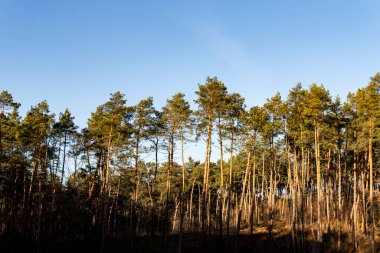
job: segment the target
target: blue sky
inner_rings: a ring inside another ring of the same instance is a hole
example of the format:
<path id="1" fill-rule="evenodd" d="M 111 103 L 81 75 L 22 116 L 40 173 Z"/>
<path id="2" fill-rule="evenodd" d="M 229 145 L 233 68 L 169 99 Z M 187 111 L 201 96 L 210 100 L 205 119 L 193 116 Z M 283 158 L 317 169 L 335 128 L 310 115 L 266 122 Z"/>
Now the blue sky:
<path id="1" fill-rule="evenodd" d="M 249 106 L 262 104 L 279 90 L 285 97 L 289 89 L 300 81 L 306 86 L 313 82 L 322 83 L 335 95 L 345 97 L 347 93 L 367 84 L 370 77 L 380 70 L 380 1 L 274 1 L 204 1 L 109 1 L 59 0 L 39 1 L 0 0 L 0 90 L 9 90 L 16 100 L 22 103 L 22 113 L 43 99 L 47 99 L 52 111 L 58 114 L 68 107 L 76 117 L 76 123 L 85 127 L 87 119 L 97 106 L 107 100 L 111 92 L 122 91 L 131 105 L 148 96 L 153 96 L 157 107 L 161 107 L 170 96 L 179 91 L 184 92 L 189 100 L 194 100 L 198 83 L 203 83 L 207 76 L 217 76 L 228 86 L 229 90 L 241 93 Z"/>

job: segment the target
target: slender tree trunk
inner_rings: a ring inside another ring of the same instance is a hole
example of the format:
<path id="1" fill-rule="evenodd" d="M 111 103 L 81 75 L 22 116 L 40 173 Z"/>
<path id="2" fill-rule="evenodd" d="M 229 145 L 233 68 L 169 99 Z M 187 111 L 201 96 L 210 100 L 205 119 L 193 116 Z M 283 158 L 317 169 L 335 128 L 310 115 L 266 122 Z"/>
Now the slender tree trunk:
<path id="1" fill-rule="evenodd" d="M 209 217 L 208 211 L 209 211 L 207 198 L 208 196 L 208 180 L 210 161 L 211 148 L 212 142 L 211 143 L 212 125 L 212 120 L 210 117 L 207 129 L 207 133 L 206 150 L 205 157 L 204 178 L 203 182 L 202 199 L 202 233 L 204 234 L 206 231 L 206 221 L 207 217 Z M 207 210 L 207 215 L 206 213 Z"/>
<path id="2" fill-rule="evenodd" d="M 67 136 L 67 133 L 65 133 L 64 136 L 64 140 L 63 155 L 62 169 L 61 176 L 61 189 L 63 186 L 64 173 L 65 169 L 66 155 Z"/>
<path id="3" fill-rule="evenodd" d="M 304 141 L 303 131 L 303 127 L 301 125 L 301 189 L 300 187 L 301 193 L 300 191 L 301 198 L 300 196 L 301 202 L 301 208 L 300 212 L 301 218 L 301 223 L 302 243 L 302 249 L 305 250 L 304 248 L 305 236 L 305 199 L 304 195 L 305 191 L 305 183 L 307 175 L 304 174 L 307 174 L 305 170 L 305 158 L 304 145 L 303 141 Z"/>
<path id="4" fill-rule="evenodd" d="M 357 207 L 356 209 L 357 203 L 357 156 L 355 150 L 354 153 L 354 165 L 353 172 L 354 170 L 353 177 L 353 200 L 353 212 L 352 231 L 352 240 L 354 245 L 355 251 L 357 248 L 356 232 L 357 224 Z"/>
<path id="5" fill-rule="evenodd" d="M 190 195 L 189 212 L 189 218 L 188 229 L 190 230 L 193 226 L 193 219 L 192 212 L 193 206 L 192 208 L 193 202 L 193 196 L 195 181 L 195 177 L 192 184 L 192 186 Z"/>
<path id="6" fill-rule="evenodd" d="M 327 226 L 327 231 L 329 235 L 331 231 L 330 224 L 330 200 L 331 184 L 330 167 L 331 155 L 331 151 L 329 148 L 328 155 L 327 172 L 327 177 L 328 183 L 327 181 L 326 198 L 326 208 Z"/>
<path id="7" fill-rule="evenodd" d="M 250 160 L 251 152 L 249 149 L 248 153 L 248 157 L 247 160 L 246 169 L 243 182 L 243 186 L 238 209 L 236 231 L 236 239 L 235 252 L 238 252 L 239 237 L 241 221 L 242 211 L 244 199 L 245 195 L 247 178 L 249 173 L 250 165 Z"/>
<path id="8" fill-rule="evenodd" d="M 156 223 L 156 215 L 157 217 L 156 210 L 156 203 L 157 199 L 156 192 L 156 184 L 158 168 L 159 164 L 158 163 L 158 154 L 159 144 L 158 146 L 159 141 L 157 136 L 155 136 L 155 141 L 153 141 L 154 145 L 155 153 L 155 161 L 154 174 L 153 179 L 151 183 L 152 198 L 151 207 L 152 208 L 151 215 L 151 237 L 153 237 L 155 233 L 156 229 L 155 225 Z"/>
<path id="9" fill-rule="evenodd" d="M 169 137 L 168 154 L 168 167 L 167 171 L 166 188 L 166 195 L 165 214 L 165 231 L 164 229 L 165 244 L 166 246 L 167 240 L 167 236 L 169 232 L 169 205 L 171 201 L 170 202 L 171 182 L 171 178 L 173 167 L 173 161 L 174 153 L 173 155 L 174 149 L 174 134 L 172 131 Z"/>
<path id="10" fill-rule="evenodd" d="M 372 151 L 373 145 L 372 143 L 373 141 L 374 123 L 372 119 L 370 121 L 369 132 L 368 153 L 369 172 L 370 184 L 369 186 L 370 190 L 370 197 L 369 195 L 370 201 L 370 205 L 371 225 L 371 247 L 372 253 L 375 253 L 375 223 L 374 214 L 373 193 L 373 153 L 372 155 L 373 149 Z"/>
<path id="11" fill-rule="evenodd" d="M 109 202 L 109 196 L 107 196 L 107 192 L 109 192 L 109 174 L 110 176 L 109 167 L 109 162 L 111 154 L 111 148 L 113 127 L 111 124 L 111 127 L 108 138 L 107 146 L 107 150 L 105 164 L 105 177 L 103 183 L 102 181 L 101 194 L 102 207 L 101 232 L 101 252 L 104 252 L 108 228 L 108 224 Z M 66 135 L 65 137 L 64 150 L 65 150 L 66 140 Z M 64 152 L 64 158 L 65 156 L 65 151 Z M 64 169 L 64 164 L 63 167 Z M 61 183 L 62 185 L 62 180 Z"/>
<path id="12" fill-rule="evenodd" d="M 264 202 L 265 198 L 264 185 L 266 181 L 265 174 L 265 153 L 263 150 L 262 159 L 262 172 L 261 189 L 261 212 L 263 217 L 264 215 L 264 209 L 265 211 Z M 264 217 L 263 218 L 264 220 Z"/>
<path id="13" fill-rule="evenodd" d="M 366 188 L 366 174 L 364 169 L 363 167 L 361 174 L 361 179 L 362 197 L 362 218 L 363 234 L 367 235 L 367 207 Z"/>
<path id="14" fill-rule="evenodd" d="M 252 199 L 251 203 L 250 220 L 250 233 L 251 237 L 253 235 L 254 223 L 254 216 L 256 204 L 256 184 L 255 186 L 256 180 L 256 152 L 254 151 L 253 157 L 253 161 L 252 178 L 252 194 L 251 192 Z"/>
<path id="15" fill-rule="evenodd" d="M 338 216 L 337 214 L 338 220 L 338 252 L 340 252 L 341 246 L 341 240 L 342 226 L 341 221 L 342 223 L 342 198 L 341 200 L 342 192 L 342 186 L 341 159 L 340 149 L 338 145 Z"/>
<path id="16" fill-rule="evenodd" d="M 292 206 L 292 231 L 293 249 L 295 253 L 297 246 L 296 239 L 297 239 L 295 234 L 296 232 L 295 230 L 297 219 L 296 213 L 297 209 L 296 187 L 296 183 L 297 165 L 297 152 L 296 147 L 294 147 L 293 156 L 293 181 L 289 182 L 291 183 Z"/>
<path id="17" fill-rule="evenodd" d="M 220 197 L 219 206 L 219 237 L 221 240 L 223 233 L 223 212 L 224 212 L 223 208 L 223 204 L 225 196 L 224 189 L 224 183 L 223 166 L 224 162 L 223 157 L 223 144 L 222 133 L 221 120 L 219 116 L 218 121 L 218 130 L 219 138 L 220 158 L 220 188 L 219 199 Z"/>
<path id="18" fill-rule="evenodd" d="M 136 138 L 135 151 L 135 158 L 134 156 L 135 162 L 135 166 L 133 191 L 131 202 L 131 217 L 130 215 L 131 221 L 131 244 L 132 250 L 134 247 L 134 243 L 136 235 L 137 223 L 137 218 L 136 214 L 137 210 L 138 193 L 139 179 L 138 171 L 139 157 L 139 152 L 140 138 Z"/>
<path id="19" fill-rule="evenodd" d="M 185 170 L 184 151 L 184 139 L 182 127 L 180 131 L 181 145 L 181 151 L 182 171 L 182 190 L 180 198 L 180 228 L 179 245 L 178 252 L 180 253 L 182 248 L 182 241 L 183 231 L 184 213 L 184 209 L 185 189 Z"/>
<path id="20" fill-rule="evenodd" d="M 230 222 L 231 206 L 231 202 L 232 186 L 233 160 L 234 139 L 234 134 L 235 133 L 231 132 L 230 155 L 230 159 L 229 174 L 229 179 L 228 194 L 227 199 L 228 197 L 227 204 L 227 212 L 226 231 L 227 235 L 230 235 Z"/>
<path id="21" fill-rule="evenodd" d="M 321 191 L 322 187 L 321 186 L 321 179 L 320 164 L 319 137 L 319 129 L 315 122 L 314 121 L 315 126 L 314 130 L 315 144 L 315 153 L 317 180 L 317 220 L 318 218 L 317 225 L 317 242 L 321 244 L 322 242 L 322 232 L 321 207 L 321 200 L 322 196 Z"/>

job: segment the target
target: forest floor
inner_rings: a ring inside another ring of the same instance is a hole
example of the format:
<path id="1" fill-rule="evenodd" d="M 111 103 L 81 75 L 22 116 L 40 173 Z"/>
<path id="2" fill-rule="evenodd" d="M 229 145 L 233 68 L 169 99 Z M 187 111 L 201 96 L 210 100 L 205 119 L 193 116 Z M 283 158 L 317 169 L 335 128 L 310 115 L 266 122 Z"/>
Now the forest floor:
<path id="1" fill-rule="evenodd" d="M 328 234 L 324 234 L 322 246 L 316 243 L 313 235 L 310 231 L 303 234 L 300 232 L 296 233 L 295 250 L 293 247 L 291 231 L 287 226 L 280 226 L 280 224 L 269 231 L 268 227 L 256 227 L 252 236 L 247 229 L 243 230 L 240 235 L 237 243 L 235 235 L 224 236 L 221 240 L 217 234 L 185 233 L 182 240 L 182 253 L 211 253 L 236 252 L 243 253 L 247 252 L 256 253 L 291 252 L 293 253 L 298 252 L 327 253 L 338 252 L 337 243 L 338 239 L 337 234 L 333 231 Z M 172 253 L 178 252 L 179 239 L 179 235 L 173 233 L 166 237 L 162 236 L 139 236 L 134 239 L 133 245 L 130 237 L 109 237 L 103 251 L 105 253 L 131 252 L 140 253 L 144 252 L 161 253 Z M 39 251 L 36 244 L 31 241 L 23 241 L 19 240 L 15 237 L 0 237 L 0 252 L 58 252 L 90 252 L 94 253 L 101 252 L 100 243 L 100 239 L 93 239 L 89 238 L 80 240 L 73 240 L 69 241 L 65 240 L 53 242 L 49 244 L 42 242 Z M 371 252 L 370 240 L 370 236 L 358 236 L 357 242 L 358 246 L 356 251 L 348 233 L 343 233 L 341 237 L 341 247 L 340 252 L 345 253 L 349 253 L 358 252 L 362 253 Z M 380 241 L 376 239 L 376 252 L 380 252 Z"/>

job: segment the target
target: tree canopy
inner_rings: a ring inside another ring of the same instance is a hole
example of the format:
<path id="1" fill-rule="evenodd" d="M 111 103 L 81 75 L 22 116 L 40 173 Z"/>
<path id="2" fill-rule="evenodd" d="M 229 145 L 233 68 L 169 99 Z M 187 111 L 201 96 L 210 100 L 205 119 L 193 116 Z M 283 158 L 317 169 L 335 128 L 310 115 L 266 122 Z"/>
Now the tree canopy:
<path id="1" fill-rule="evenodd" d="M 112 252 L 113 243 L 126 241 L 123 247 L 138 252 L 139 247 L 148 251 L 154 251 L 153 241 L 158 240 L 163 250 L 181 252 L 192 243 L 186 240 L 193 233 L 209 239 L 216 235 L 227 242 L 214 247 L 229 253 L 247 245 L 240 240 L 248 233 L 252 244 L 258 243 L 259 231 L 267 235 L 266 246 L 269 251 L 278 251 L 276 230 L 286 231 L 287 251 L 306 252 L 327 247 L 337 251 L 358 250 L 368 244 L 372 253 L 379 249 L 380 191 L 380 72 L 369 79 L 369 84 L 347 95 L 347 99 L 332 98 L 328 89 L 322 85 L 314 83 L 304 88 L 300 82 L 284 96 L 277 92 L 263 104 L 246 108 L 244 96 L 229 90 L 225 84 L 216 77 L 208 77 L 195 93 L 194 108 L 183 93 L 175 93 L 160 110 L 156 108 L 152 97 L 148 97 L 133 105 L 128 104 L 125 95 L 118 91 L 111 94 L 108 101 L 94 109 L 84 129 L 75 125 L 75 118 L 68 109 L 56 114 L 51 112 L 45 100 L 32 107 L 23 117 L 18 114 L 20 106 L 6 90 L 0 93 L 0 249 L 12 249 L 17 252 L 31 248 L 37 252 L 58 251 L 60 243 L 71 242 L 92 241 L 101 252 Z M 195 161 L 186 148 L 189 142 L 203 143 L 195 150 L 204 156 L 204 160 Z M 145 246 L 146 237 L 152 243 Z"/>

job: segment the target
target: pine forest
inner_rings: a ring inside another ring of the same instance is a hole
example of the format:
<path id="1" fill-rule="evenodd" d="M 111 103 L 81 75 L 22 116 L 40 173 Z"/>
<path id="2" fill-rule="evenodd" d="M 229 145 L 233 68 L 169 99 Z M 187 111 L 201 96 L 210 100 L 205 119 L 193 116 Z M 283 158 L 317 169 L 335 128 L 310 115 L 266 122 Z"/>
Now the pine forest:
<path id="1" fill-rule="evenodd" d="M 78 128 L 69 109 L 62 112 L 51 112 L 46 100 L 32 106 L 23 117 L 19 111 L 20 101 L 14 101 L 12 94 L 4 89 L 0 96 L 0 252 L 262 252 L 380 252 L 380 73 L 377 73 L 358 89 L 341 98 L 332 96 L 327 88 L 321 84 L 296 85 L 286 94 L 276 93 L 262 105 L 248 107 L 242 94 L 236 93 L 216 77 L 210 77 L 194 87 L 196 99 L 190 102 L 183 93 L 177 93 L 167 99 L 165 106 L 157 109 L 151 96 L 133 105 L 128 103 L 128 96 L 120 91 L 111 94 L 107 102 L 94 109 L 84 128 Z M 187 147 L 196 144 L 201 160 L 193 159 Z"/>

